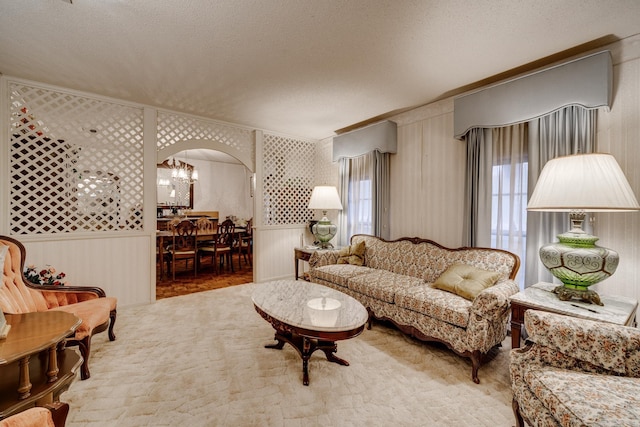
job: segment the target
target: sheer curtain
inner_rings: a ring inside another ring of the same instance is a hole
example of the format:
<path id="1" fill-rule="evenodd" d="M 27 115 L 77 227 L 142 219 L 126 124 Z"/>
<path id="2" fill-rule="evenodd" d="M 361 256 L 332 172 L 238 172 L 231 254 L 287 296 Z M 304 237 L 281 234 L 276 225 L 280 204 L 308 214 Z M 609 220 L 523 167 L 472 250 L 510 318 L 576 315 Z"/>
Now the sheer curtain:
<path id="1" fill-rule="evenodd" d="M 527 167 L 527 142 L 526 123 L 494 129 L 471 129 L 467 135 L 467 194 L 466 225 L 468 245 L 478 247 L 491 247 L 504 249 L 519 255 L 521 260 L 525 260 L 526 240 Z M 522 281 L 522 273 L 519 271 L 519 281 Z"/>
<path id="2" fill-rule="evenodd" d="M 340 159 L 340 192 L 343 206 L 343 210 L 339 217 L 339 232 L 338 245 L 344 246 L 349 244 L 351 236 L 355 234 L 370 234 L 389 239 L 390 170 L 389 165 L 389 153 L 381 153 L 377 150 L 358 157 Z"/>
<path id="3" fill-rule="evenodd" d="M 529 181 L 528 186 L 530 194 L 533 190 L 539 175 L 546 162 L 555 157 L 573 154 L 595 152 L 595 146 L 597 110 L 576 106 L 570 106 L 535 120 L 529 121 Z M 541 245 L 557 241 L 556 236 L 568 230 L 569 226 L 568 214 L 547 212 L 529 212 L 527 216 L 527 228 L 528 232 L 527 247 L 527 261 L 525 265 L 525 286 L 529 286 L 542 281 L 551 282 L 555 280 L 551 274 L 540 262 L 538 253 Z"/>

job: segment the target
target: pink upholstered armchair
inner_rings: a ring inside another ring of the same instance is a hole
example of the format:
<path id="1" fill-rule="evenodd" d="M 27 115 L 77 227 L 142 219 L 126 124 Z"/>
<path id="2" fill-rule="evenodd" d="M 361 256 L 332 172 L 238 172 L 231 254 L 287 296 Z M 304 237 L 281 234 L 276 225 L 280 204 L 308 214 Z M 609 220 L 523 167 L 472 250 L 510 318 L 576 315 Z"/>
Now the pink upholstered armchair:
<path id="1" fill-rule="evenodd" d="M 69 404 L 62 402 L 53 402 L 40 407 L 33 407 L 18 413 L 0 421 L 0 427 L 64 427 L 69 410 Z"/>
<path id="2" fill-rule="evenodd" d="M 95 334 L 107 330 L 111 341 L 116 340 L 113 330 L 116 318 L 117 299 L 113 297 L 107 297 L 104 291 L 97 287 L 67 286 L 45 286 L 33 284 L 26 280 L 23 273 L 26 254 L 24 246 L 18 241 L 10 237 L 0 236 L 0 256 L 3 251 L 3 246 L 7 246 L 2 273 L 2 286 L 0 286 L 0 308 L 5 313 L 17 314 L 31 312 L 40 312 L 50 310 L 59 310 L 72 313 L 82 320 L 74 335 L 66 341 L 69 346 L 77 345 L 84 360 L 81 367 L 81 376 L 83 380 L 90 377 L 88 362 L 90 354 L 91 337 Z"/>

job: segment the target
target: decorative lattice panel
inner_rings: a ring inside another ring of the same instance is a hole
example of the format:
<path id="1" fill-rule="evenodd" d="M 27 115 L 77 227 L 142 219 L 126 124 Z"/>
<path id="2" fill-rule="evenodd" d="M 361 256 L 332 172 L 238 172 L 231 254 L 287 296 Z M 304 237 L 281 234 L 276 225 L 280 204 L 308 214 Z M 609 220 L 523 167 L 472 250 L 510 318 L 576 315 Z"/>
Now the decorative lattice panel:
<path id="1" fill-rule="evenodd" d="M 263 190 L 263 211 L 264 225 L 275 225 L 306 224 L 312 217 L 312 211 L 307 208 L 313 187 L 314 177 L 314 157 L 315 143 L 277 136 L 264 133 L 263 168 L 264 173 Z"/>
<path id="2" fill-rule="evenodd" d="M 210 120 L 203 119 L 166 112 L 158 112 L 158 118 L 157 145 L 159 151 L 178 142 L 186 140 L 212 140 L 229 146 L 241 152 L 249 154 L 251 159 L 255 158 L 254 151 L 254 147 L 251 130 L 224 124 Z"/>
<path id="3" fill-rule="evenodd" d="M 52 90 L 10 82 L 10 160 L 11 176 L 10 227 L 12 234 L 38 234 L 132 230 L 142 230 L 143 176 L 143 113 L 142 109 Z"/>
<path id="4" fill-rule="evenodd" d="M 333 150 L 333 139 L 330 139 L 321 141 L 316 144 L 315 155 L 316 168 L 315 169 L 315 185 L 333 185 L 339 188 L 339 162 L 333 162 L 332 158 Z"/>

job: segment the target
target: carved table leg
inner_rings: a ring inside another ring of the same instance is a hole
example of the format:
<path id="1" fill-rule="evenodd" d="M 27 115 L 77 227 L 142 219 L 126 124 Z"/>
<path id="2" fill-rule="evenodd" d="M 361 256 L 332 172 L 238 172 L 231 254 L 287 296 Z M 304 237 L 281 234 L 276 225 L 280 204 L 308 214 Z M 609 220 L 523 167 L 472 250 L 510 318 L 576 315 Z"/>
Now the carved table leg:
<path id="1" fill-rule="evenodd" d="M 305 337 L 295 334 L 281 331 L 277 331 L 274 338 L 277 342 L 273 344 L 265 345 L 265 348 L 282 349 L 285 343 L 288 343 L 297 350 L 302 360 L 303 380 L 303 384 L 309 386 L 309 360 L 312 354 L 317 350 L 323 351 L 328 361 L 336 363 L 345 366 L 349 366 L 349 362 L 343 359 L 338 357 L 334 354 L 337 350 L 337 344 L 332 341 L 323 341 Z"/>
<path id="2" fill-rule="evenodd" d="M 303 337 L 302 344 L 302 350 L 301 354 L 303 362 L 303 385 L 307 386 L 309 385 L 308 362 L 310 357 L 313 352 L 311 349 L 311 342 L 309 338 Z"/>
<path id="3" fill-rule="evenodd" d="M 343 359 L 338 357 L 334 354 L 337 350 L 337 343 L 329 341 L 319 341 L 317 347 L 319 349 L 323 351 L 328 361 L 332 362 L 337 363 L 344 366 L 349 366 L 349 362 Z"/>
<path id="4" fill-rule="evenodd" d="M 47 375 L 47 382 L 50 383 L 57 381 L 58 377 L 59 370 L 57 360 L 57 347 L 55 345 L 49 348 L 49 357 Z"/>
<path id="5" fill-rule="evenodd" d="M 274 337 L 274 338 L 277 342 L 274 344 L 265 345 L 265 348 L 277 349 L 281 349 L 284 347 L 285 341 L 281 339 L 279 334 L 277 332 Z"/>
<path id="6" fill-rule="evenodd" d="M 29 366 L 30 356 L 27 356 L 19 360 L 19 380 L 18 389 L 19 399 L 21 400 L 25 399 L 30 396 L 30 392 L 32 385 L 30 381 Z"/>

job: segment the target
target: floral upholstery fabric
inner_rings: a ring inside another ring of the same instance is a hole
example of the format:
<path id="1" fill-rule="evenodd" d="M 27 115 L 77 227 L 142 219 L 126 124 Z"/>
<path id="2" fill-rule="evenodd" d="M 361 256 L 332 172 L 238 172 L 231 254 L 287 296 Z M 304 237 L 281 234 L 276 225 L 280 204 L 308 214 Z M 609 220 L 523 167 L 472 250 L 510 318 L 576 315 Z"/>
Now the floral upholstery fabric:
<path id="1" fill-rule="evenodd" d="M 584 360 L 601 367 L 621 374 L 638 376 L 639 365 L 627 366 L 627 363 L 633 362 L 637 364 L 637 359 L 628 359 L 629 354 L 640 354 L 640 331 L 635 328 L 619 328 L 614 325 L 601 322 L 586 321 L 578 318 L 568 317 L 559 322 L 555 316 L 550 316 L 546 313 L 537 313 L 528 316 L 528 322 L 526 328 L 529 334 L 529 339 L 542 346 L 556 349 L 579 360 Z M 574 336 L 575 331 L 580 331 L 582 340 L 576 340 Z M 593 342 L 600 343 L 598 351 L 594 352 Z"/>
<path id="2" fill-rule="evenodd" d="M 511 352 L 510 372 L 514 399 L 517 403 L 520 413 L 529 424 L 544 426 L 640 426 L 640 382 L 638 364 L 640 333 L 638 329 L 600 322 L 596 322 L 532 310 L 525 312 L 525 325 L 532 343 L 524 349 L 516 349 Z"/>
<path id="3" fill-rule="evenodd" d="M 358 266 L 349 264 L 333 264 L 311 269 L 309 273 L 312 280 L 317 279 L 334 283 L 343 288 L 347 288 L 349 279 L 356 276 L 371 273 L 375 271 L 367 267 Z"/>
<path id="4" fill-rule="evenodd" d="M 518 285 L 509 277 L 514 277 L 520 264 L 518 258 L 504 251 L 476 248 L 447 249 L 432 241 L 406 240 L 387 241 L 373 236 L 354 235 L 350 244 L 365 243 L 365 267 L 337 264 L 339 250 L 317 251 L 309 258 L 311 281 L 337 289 L 355 298 L 362 303 L 375 318 L 390 320 L 402 330 L 420 339 L 441 341 L 455 351 L 468 357 L 487 352 L 506 337 L 509 311 L 509 297 L 518 292 Z M 457 263 L 463 263 L 501 274 L 499 282 L 483 291 L 472 302 L 455 294 L 434 288 L 431 283 L 451 265 Z"/>
<path id="5" fill-rule="evenodd" d="M 389 303 L 394 303 L 397 293 L 412 287 L 420 286 L 424 284 L 422 280 L 409 276 L 392 273 L 385 270 L 373 270 L 373 268 L 371 273 L 350 277 L 347 281 L 348 288 L 354 291 L 377 299 Z"/>
<path id="6" fill-rule="evenodd" d="M 365 265 L 375 269 L 380 269 L 420 278 L 429 283 L 433 282 L 452 264 L 458 263 L 471 265 L 484 270 L 502 273 L 502 278 L 508 278 L 515 266 L 516 260 L 512 255 L 506 252 L 492 249 L 480 248 L 473 248 L 451 249 L 443 247 L 432 241 L 425 241 L 414 243 L 408 240 L 401 240 L 389 242 L 373 236 L 357 235 L 352 237 L 351 245 L 365 241 Z"/>
<path id="7" fill-rule="evenodd" d="M 441 321 L 465 328 L 468 324 L 471 302 L 457 295 L 434 288 L 432 284 L 423 284 L 423 285 L 405 289 L 398 293 L 396 300 L 396 304 L 401 307 L 432 317 Z"/>

